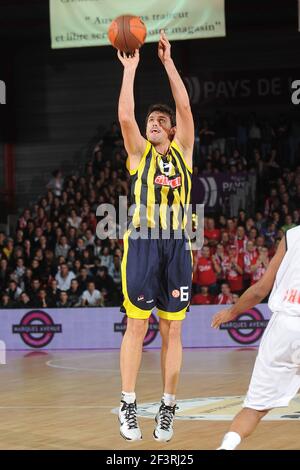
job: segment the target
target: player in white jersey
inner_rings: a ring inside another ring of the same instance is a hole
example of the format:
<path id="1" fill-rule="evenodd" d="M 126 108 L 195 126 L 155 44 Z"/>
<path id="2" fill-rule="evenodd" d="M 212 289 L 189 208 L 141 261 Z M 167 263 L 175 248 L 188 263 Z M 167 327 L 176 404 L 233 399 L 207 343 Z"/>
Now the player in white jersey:
<path id="1" fill-rule="evenodd" d="M 268 305 L 273 314 L 265 331 L 260 344 L 249 388 L 242 409 L 235 417 L 218 450 L 233 450 L 239 445 L 242 439 L 250 435 L 264 416 L 273 408 L 287 406 L 300 388 L 300 225 L 287 231 L 284 239 L 281 240 L 276 253 L 270 263 L 264 276 L 241 296 L 237 303 L 228 309 L 221 311 L 214 316 L 211 327 L 218 328 L 223 323 L 233 320 L 238 315 L 257 304 L 267 296 L 273 286 Z"/>

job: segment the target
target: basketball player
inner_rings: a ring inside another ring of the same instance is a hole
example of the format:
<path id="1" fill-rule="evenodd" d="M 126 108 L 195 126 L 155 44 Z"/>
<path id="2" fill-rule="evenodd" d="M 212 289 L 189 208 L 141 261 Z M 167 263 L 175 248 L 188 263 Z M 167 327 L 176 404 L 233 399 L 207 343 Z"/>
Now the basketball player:
<path id="1" fill-rule="evenodd" d="M 242 439 L 250 435 L 264 416 L 273 408 L 287 406 L 300 387 L 300 266 L 300 226 L 287 230 L 285 238 L 281 240 L 276 253 L 272 259 L 263 277 L 243 294 L 234 306 L 215 315 L 212 322 L 213 328 L 218 328 L 221 323 L 233 320 L 236 316 L 259 303 L 263 298 L 267 296 L 273 286 L 268 305 L 273 313 L 261 341 L 250 384 L 243 408 L 234 419 L 218 450 L 233 450 L 239 445 Z"/>
<path id="2" fill-rule="evenodd" d="M 131 223 L 137 234 L 142 224 L 146 224 L 147 238 L 133 237 L 131 229 L 126 232 L 124 239 L 124 254 L 122 262 L 122 286 L 124 297 L 123 307 L 127 315 L 127 329 L 122 342 L 120 362 L 122 381 L 122 391 L 119 415 L 121 435 L 127 440 L 134 441 L 142 438 L 136 415 L 136 382 L 141 360 L 143 341 L 148 328 L 148 321 L 154 306 L 158 309 L 160 331 L 162 339 L 161 364 L 164 392 L 156 419 L 156 424 L 153 436 L 158 441 L 167 442 L 173 437 L 173 422 L 176 405 L 175 397 L 182 360 L 181 327 L 191 296 L 192 262 L 191 251 L 186 249 L 186 238 L 175 239 L 173 231 L 183 227 L 178 221 L 178 212 L 190 201 L 192 166 L 192 158 L 194 139 L 194 124 L 187 92 L 171 57 L 171 47 L 165 33 L 161 32 L 158 47 L 158 55 L 168 76 L 176 107 L 176 114 L 167 105 L 153 105 L 148 112 L 146 120 L 146 139 L 142 136 L 136 121 L 134 111 L 134 81 L 139 59 L 139 50 L 129 58 L 118 51 L 118 56 L 124 67 L 118 114 L 125 146 L 128 156 L 127 165 L 131 178 L 131 197 L 135 207 Z M 159 224 L 159 239 L 151 239 L 149 230 Z M 163 233 L 168 227 L 172 229 L 168 239 L 163 239 Z M 173 210 L 168 222 L 166 216 L 168 207 Z"/>

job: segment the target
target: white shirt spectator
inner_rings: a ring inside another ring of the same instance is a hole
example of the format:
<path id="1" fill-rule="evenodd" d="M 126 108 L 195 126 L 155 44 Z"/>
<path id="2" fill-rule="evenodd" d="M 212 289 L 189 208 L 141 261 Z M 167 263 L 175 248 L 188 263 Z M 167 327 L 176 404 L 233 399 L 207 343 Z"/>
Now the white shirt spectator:
<path id="1" fill-rule="evenodd" d="M 94 288 L 93 292 L 89 292 L 88 290 L 85 290 L 82 295 L 82 299 L 83 301 L 86 300 L 88 306 L 92 307 L 93 306 L 99 306 L 102 299 L 102 296 L 99 290 L 95 289 Z"/>
<path id="2" fill-rule="evenodd" d="M 22 290 L 21 288 L 17 286 L 13 296 L 14 300 L 18 300 L 19 299 L 21 292 L 22 294 Z M 9 295 L 10 291 L 9 289 L 8 289 L 6 291 Z"/>
<path id="3" fill-rule="evenodd" d="M 61 245 L 63 244 L 57 243 L 55 247 L 55 257 L 57 258 L 61 256 L 64 256 L 62 257 L 67 258 L 68 253 L 70 249 L 70 246 L 67 244 Z"/>
<path id="4" fill-rule="evenodd" d="M 113 265 L 113 259 L 112 255 L 101 255 L 100 258 L 100 265 L 103 266 L 107 267 L 108 270 L 112 269 Z"/>
<path id="5" fill-rule="evenodd" d="M 71 270 L 67 275 L 66 277 L 62 277 L 60 272 L 57 273 L 55 277 L 56 280 L 58 284 L 58 289 L 65 291 L 69 290 L 71 285 L 71 281 L 75 278 L 77 277 L 75 275 Z"/>
<path id="6" fill-rule="evenodd" d="M 76 228 L 74 229 L 78 229 L 82 221 L 82 218 L 78 216 L 74 218 L 70 217 L 67 220 L 71 227 Z"/>
<path id="7" fill-rule="evenodd" d="M 113 265 L 109 268 L 109 274 L 112 278 L 114 282 L 117 286 L 120 286 L 121 284 L 121 270 L 120 268 L 116 268 L 113 263 Z"/>

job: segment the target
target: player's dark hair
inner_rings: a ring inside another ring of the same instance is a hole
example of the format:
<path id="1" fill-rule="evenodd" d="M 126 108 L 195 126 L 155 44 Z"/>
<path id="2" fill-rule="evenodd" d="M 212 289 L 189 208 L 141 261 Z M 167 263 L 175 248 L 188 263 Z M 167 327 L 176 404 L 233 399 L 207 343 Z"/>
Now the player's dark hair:
<path id="1" fill-rule="evenodd" d="M 173 109 L 167 105 L 158 103 L 158 104 L 151 105 L 148 110 L 145 123 L 147 127 L 147 125 L 150 114 L 156 111 L 161 113 L 166 114 L 170 117 L 171 125 L 172 127 L 176 126 L 176 115 Z"/>

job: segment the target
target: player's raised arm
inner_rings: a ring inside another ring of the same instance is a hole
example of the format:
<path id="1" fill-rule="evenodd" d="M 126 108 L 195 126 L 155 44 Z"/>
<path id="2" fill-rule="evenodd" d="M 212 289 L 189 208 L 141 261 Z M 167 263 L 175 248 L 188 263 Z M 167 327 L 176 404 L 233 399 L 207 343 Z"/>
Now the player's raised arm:
<path id="1" fill-rule="evenodd" d="M 160 38 L 158 46 L 158 55 L 164 66 L 168 76 L 173 96 L 176 106 L 176 132 L 174 140 L 176 141 L 183 150 L 187 163 L 192 167 L 192 157 L 194 141 L 194 124 L 188 93 L 172 59 L 171 54 L 171 46 L 163 30 L 160 35 Z"/>
<path id="2" fill-rule="evenodd" d="M 248 309 L 253 307 L 259 303 L 268 295 L 271 290 L 275 280 L 277 272 L 286 252 L 286 243 L 285 239 L 282 239 L 279 245 L 276 253 L 272 259 L 264 275 L 258 282 L 247 289 L 239 299 L 236 304 L 229 308 L 218 312 L 213 318 L 211 327 L 218 328 L 221 324 L 232 320 L 240 314 Z"/>
<path id="3" fill-rule="evenodd" d="M 119 99 L 118 112 L 118 116 L 124 141 L 125 148 L 129 156 L 130 168 L 132 171 L 138 166 L 140 159 L 146 147 L 146 141 L 141 134 L 135 118 L 134 107 L 134 82 L 136 70 L 139 62 L 139 50 L 135 50 L 134 54 L 128 57 L 118 50 L 118 57 L 124 67 L 122 85 Z"/>

